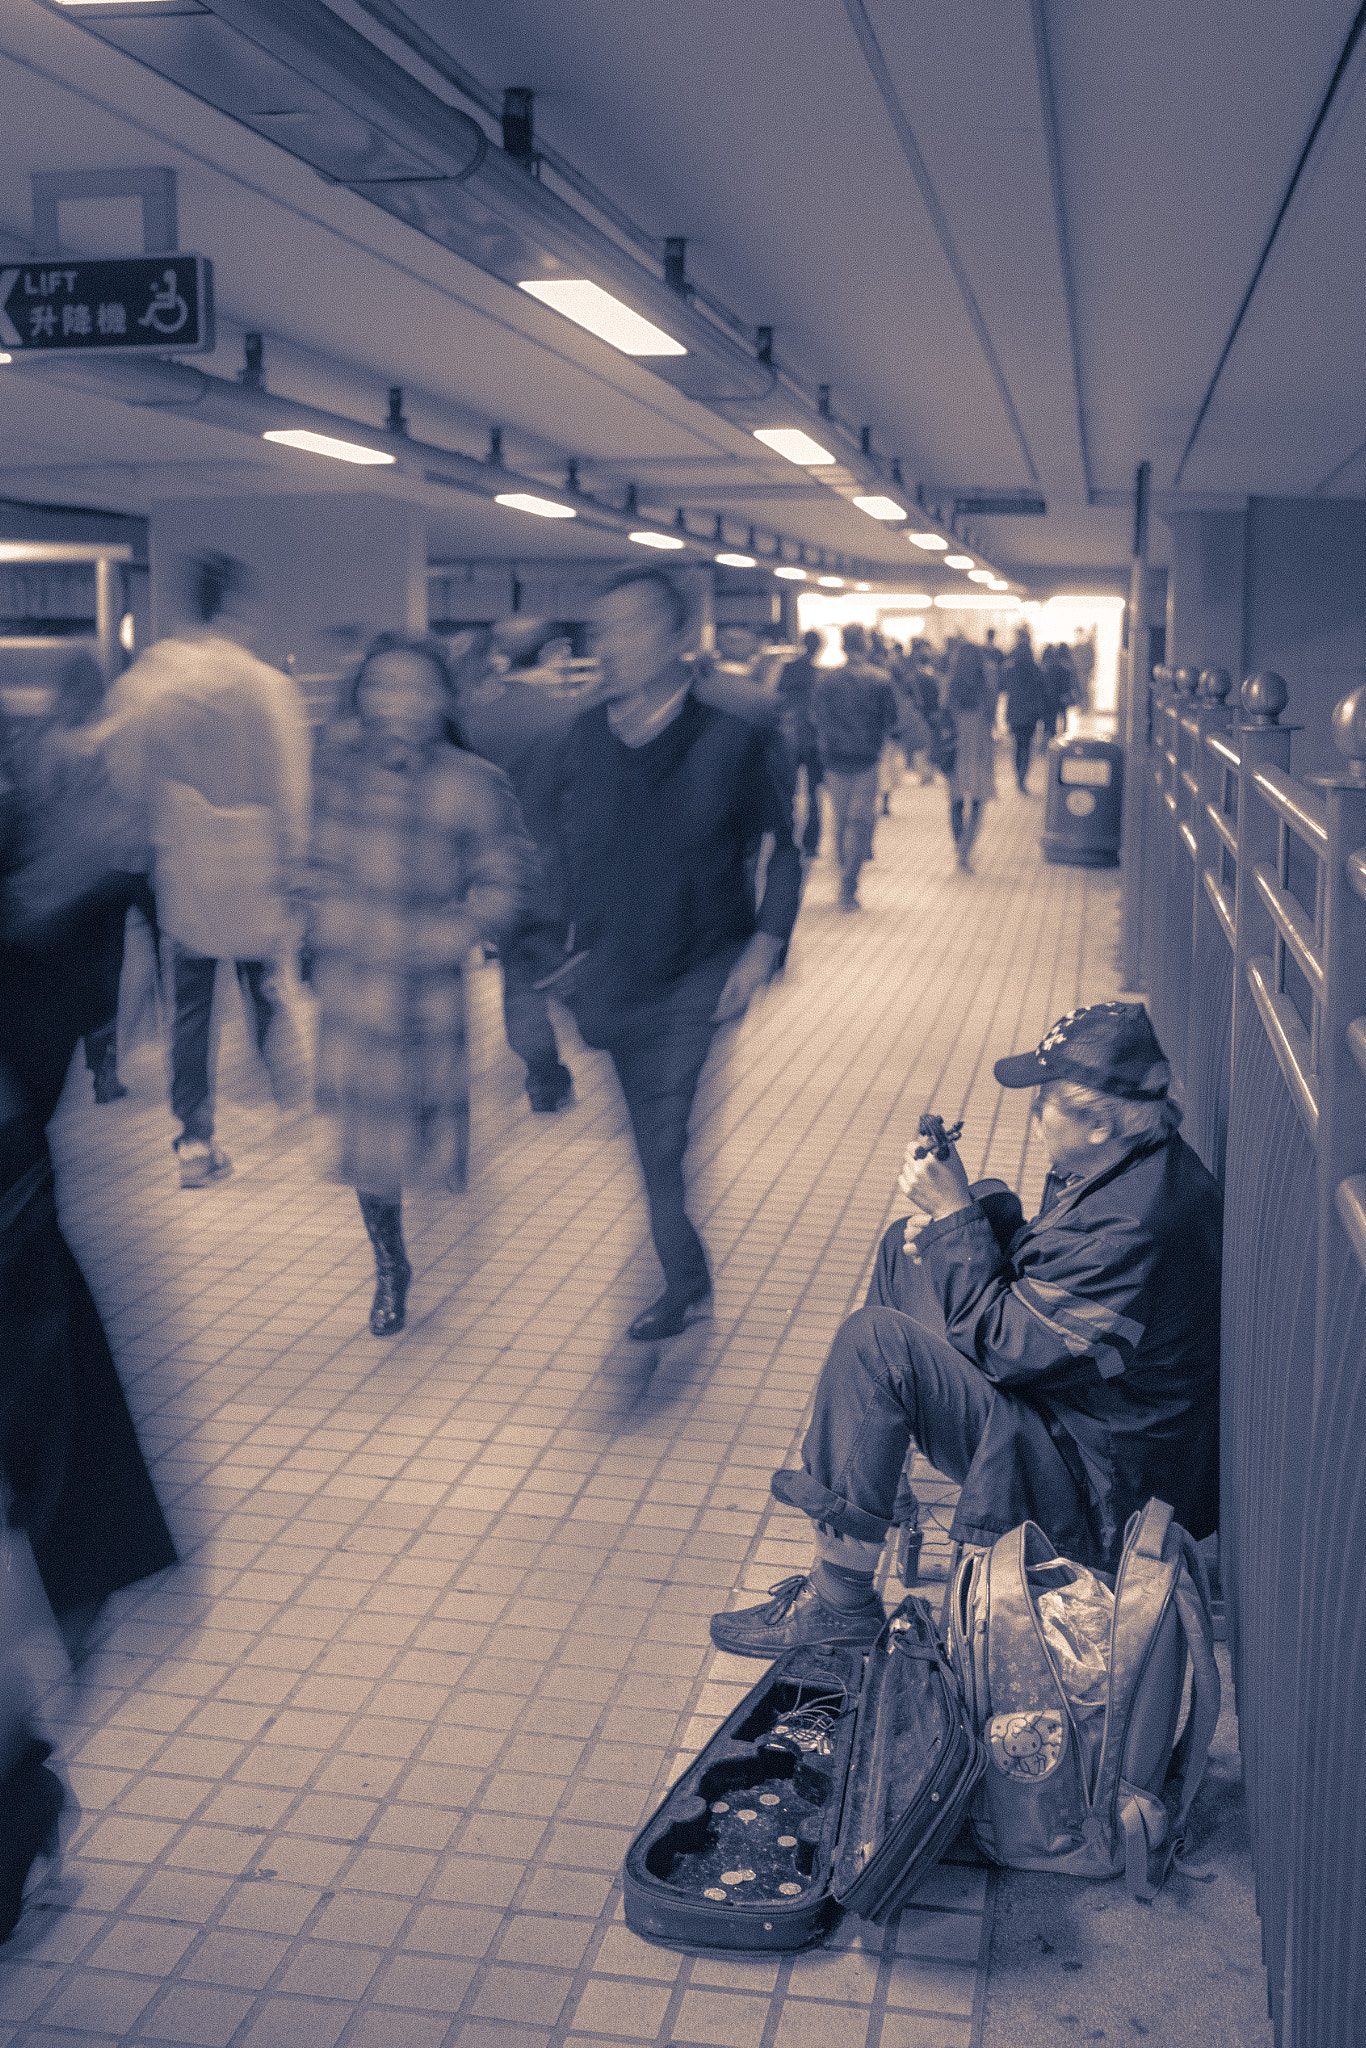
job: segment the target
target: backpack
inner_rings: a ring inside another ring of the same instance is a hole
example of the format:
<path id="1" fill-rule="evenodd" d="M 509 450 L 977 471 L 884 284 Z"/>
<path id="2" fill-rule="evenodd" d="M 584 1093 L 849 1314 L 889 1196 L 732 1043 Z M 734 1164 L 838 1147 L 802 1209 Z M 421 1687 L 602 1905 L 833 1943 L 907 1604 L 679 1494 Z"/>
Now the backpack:
<path id="1" fill-rule="evenodd" d="M 1101 1879 L 1125 1873 L 1134 1897 L 1154 1898 L 1182 1845 L 1185 1823 L 1203 1774 L 1221 1700 L 1208 1583 L 1200 1553 L 1167 1504 L 1154 1499 L 1129 1519 L 1117 1574 L 1086 1573 L 1059 1557 L 1040 1528 L 1028 1521 L 1000 1538 L 990 1551 L 963 1559 L 950 1589 L 949 1653 L 974 1731 L 988 1748 L 988 1763 L 968 1816 L 979 1848 L 997 1864 Z M 1101 1606 L 1096 1581 L 1114 1591 L 1107 1636 L 1092 1644 L 1067 1619 L 1067 1587 L 1084 1596 L 1089 1582 L 1091 1635 Z M 1078 1674 L 1092 1649 L 1091 1712 L 1079 1690 Z M 1190 1711 L 1179 1744 L 1176 1739 L 1189 1663 L 1191 1674 Z M 1161 1792 L 1169 1777 L 1177 1780 L 1175 1817 L 1171 1824 Z M 1039 1597 L 1051 1590 L 1065 1596 L 1041 1617 Z"/>

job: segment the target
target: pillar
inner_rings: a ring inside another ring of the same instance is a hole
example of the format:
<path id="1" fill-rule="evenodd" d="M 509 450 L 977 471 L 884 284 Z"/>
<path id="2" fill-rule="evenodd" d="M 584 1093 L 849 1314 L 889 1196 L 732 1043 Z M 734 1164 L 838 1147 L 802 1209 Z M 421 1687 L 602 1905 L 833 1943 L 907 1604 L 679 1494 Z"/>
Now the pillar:
<path id="1" fill-rule="evenodd" d="M 1171 530 L 1171 558 L 1168 572 L 1165 663 L 1172 667 L 1225 668 L 1237 687 L 1245 672 L 1243 644 L 1245 515 L 1239 511 L 1196 511 L 1178 511 L 1165 519 Z"/>
<path id="2" fill-rule="evenodd" d="M 381 495 L 344 493 L 166 501 L 151 508 L 149 538 L 153 631 L 160 638 L 191 618 L 193 564 L 205 554 L 222 553 L 243 562 L 250 573 L 257 624 L 255 648 L 264 660 L 295 673 L 316 709 L 329 709 L 330 680 L 342 674 L 379 630 L 425 631 L 427 623 L 425 516 L 420 508 Z"/>
<path id="3" fill-rule="evenodd" d="M 1336 702 L 1359 686 L 1366 663 L 1366 500 L 1251 498 L 1246 515 L 1242 665 L 1244 673 L 1273 669 L 1288 679 L 1297 725 L 1289 766 L 1293 775 L 1341 774 L 1341 758 L 1333 743 L 1331 721 Z"/>

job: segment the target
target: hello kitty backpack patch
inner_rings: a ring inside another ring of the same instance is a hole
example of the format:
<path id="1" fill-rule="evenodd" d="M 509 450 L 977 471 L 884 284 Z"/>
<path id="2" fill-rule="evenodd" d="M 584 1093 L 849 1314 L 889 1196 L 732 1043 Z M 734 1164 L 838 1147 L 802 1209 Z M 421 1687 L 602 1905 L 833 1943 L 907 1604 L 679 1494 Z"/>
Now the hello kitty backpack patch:
<path id="1" fill-rule="evenodd" d="M 974 1731 L 984 1741 L 989 1761 L 969 1814 L 981 1850 L 1000 1865 L 1103 1878 L 1125 1874 L 1135 1897 L 1154 1897 L 1182 1844 L 1186 1820 L 1203 1773 L 1221 1701 L 1208 1583 L 1198 1548 L 1164 1502 L 1153 1500 L 1129 1521 L 1119 1569 L 1113 1578 L 1061 1560 L 1039 1527 L 1028 1522 L 1002 1536 L 989 1552 L 963 1559 L 951 1588 L 949 1648 Z M 1191 1676 L 1190 1711 L 1177 1741 L 1188 1668 Z"/>

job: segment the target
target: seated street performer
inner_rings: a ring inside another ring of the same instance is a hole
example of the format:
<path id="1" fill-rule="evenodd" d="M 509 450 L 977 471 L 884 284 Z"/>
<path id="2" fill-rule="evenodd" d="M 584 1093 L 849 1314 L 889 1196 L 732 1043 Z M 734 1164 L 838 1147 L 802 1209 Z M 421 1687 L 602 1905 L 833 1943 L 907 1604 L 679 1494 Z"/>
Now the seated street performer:
<path id="1" fill-rule="evenodd" d="M 1197 1540 L 1217 1528 L 1221 1193 L 1178 1131 L 1181 1110 L 1167 1098 L 1169 1069 L 1143 1006 L 1106 1002 L 1062 1017 L 1035 1051 L 996 1062 L 1001 1086 L 1039 1088 L 1035 1110 L 1051 1163 L 1039 1216 L 1026 1224 L 1019 1200 L 997 1181 L 970 1186 L 957 1152 L 915 1160 L 911 1146 L 898 1184 L 916 1210 L 884 1235 L 866 1305 L 840 1327 L 822 1371 L 801 1468 L 775 1472 L 771 1491 L 816 1524 L 813 1569 L 773 1587 L 769 1602 L 712 1617 L 712 1640 L 727 1652 L 770 1658 L 800 1644 L 870 1645 L 885 1617 L 872 1583 L 911 1443 L 962 1489 L 950 1536 L 980 1548 L 1029 1518 L 1067 1558 L 1113 1571 L 1129 1516 L 1154 1495 L 1172 1504 L 1176 1518 Z"/>

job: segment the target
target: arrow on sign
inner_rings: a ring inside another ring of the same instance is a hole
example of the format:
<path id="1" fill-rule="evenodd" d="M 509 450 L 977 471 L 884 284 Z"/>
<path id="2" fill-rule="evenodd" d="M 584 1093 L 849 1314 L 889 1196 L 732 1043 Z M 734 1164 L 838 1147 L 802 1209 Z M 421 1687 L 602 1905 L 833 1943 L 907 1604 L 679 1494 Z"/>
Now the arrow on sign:
<path id="1" fill-rule="evenodd" d="M 18 268 L 0 270 L 0 340 L 8 346 L 24 347 L 23 339 L 8 315 L 7 306 L 9 297 L 20 275 Z"/>

